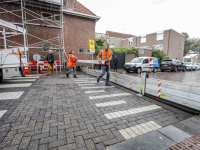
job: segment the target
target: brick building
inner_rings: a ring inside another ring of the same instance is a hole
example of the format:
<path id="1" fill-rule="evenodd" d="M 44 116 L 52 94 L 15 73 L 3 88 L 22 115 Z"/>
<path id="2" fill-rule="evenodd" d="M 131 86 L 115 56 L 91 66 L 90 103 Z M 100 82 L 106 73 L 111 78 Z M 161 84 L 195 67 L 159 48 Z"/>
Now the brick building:
<path id="1" fill-rule="evenodd" d="M 184 50 L 185 36 L 172 29 L 168 29 L 170 30 L 166 30 L 149 34 L 143 35 L 144 36 L 139 36 L 127 39 L 122 41 L 122 47 L 130 47 L 134 46 L 135 47 L 154 48 L 159 49 L 164 51 L 167 56 L 171 59 L 176 59 L 176 58 L 182 61 L 183 57 Z"/>
<path id="2" fill-rule="evenodd" d="M 59 60 L 59 40 L 58 36 L 61 35 L 62 41 L 61 47 L 65 47 L 64 48 L 67 55 L 71 50 L 75 50 L 75 55 L 80 59 L 91 59 L 92 57 L 88 50 L 89 48 L 89 40 L 95 40 L 95 27 L 96 23 L 100 18 L 76 0 L 63 0 L 63 5 L 61 4 L 61 0 L 36 0 L 22 1 L 7 2 L 4 0 L 5 2 L 0 4 L 0 19 L 14 24 L 22 27 L 24 21 L 25 28 L 27 29 L 27 36 L 26 34 L 27 45 L 29 49 L 28 53 L 28 60 L 33 60 L 33 55 L 36 53 L 41 55 L 43 61 L 51 48 L 56 57 L 56 60 Z M 7 46 L 23 46 L 24 42 L 23 39 L 23 35 L 18 35 L 14 37 L 7 37 Z M 62 53 L 61 54 L 62 59 L 66 59 L 66 55 Z M 3 40 L 0 40 L 0 45 L 3 46 Z M 23 18 L 22 15 L 22 11 L 23 9 Z"/>

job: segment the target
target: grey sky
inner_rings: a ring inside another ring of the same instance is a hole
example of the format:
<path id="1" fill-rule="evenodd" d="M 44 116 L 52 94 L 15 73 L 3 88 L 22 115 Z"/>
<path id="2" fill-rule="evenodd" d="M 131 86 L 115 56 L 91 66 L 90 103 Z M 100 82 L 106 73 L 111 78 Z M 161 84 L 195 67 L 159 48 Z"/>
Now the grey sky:
<path id="1" fill-rule="evenodd" d="M 172 28 L 177 31 L 181 33 L 182 32 L 187 32 L 190 37 L 200 38 L 200 18 L 199 20 L 200 13 L 199 8 L 200 10 L 200 0 L 77 0 L 89 9 L 98 16 L 102 17 L 96 24 L 96 32 L 105 33 L 107 30 L 136 35 L 141 35 L 155 32 Z"/>

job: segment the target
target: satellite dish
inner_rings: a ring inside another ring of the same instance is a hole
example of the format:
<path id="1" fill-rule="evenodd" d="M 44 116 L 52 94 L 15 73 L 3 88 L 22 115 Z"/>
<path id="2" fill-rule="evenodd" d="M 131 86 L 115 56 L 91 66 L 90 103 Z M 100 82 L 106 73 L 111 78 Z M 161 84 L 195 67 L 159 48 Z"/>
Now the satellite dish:
<path id="1" fill-rule="evenodd" d="M 33 58 L 35 61 L 40 61 L 41 60 L 41 56 L 39 54 L 35 54 L 34 53 Z"/>

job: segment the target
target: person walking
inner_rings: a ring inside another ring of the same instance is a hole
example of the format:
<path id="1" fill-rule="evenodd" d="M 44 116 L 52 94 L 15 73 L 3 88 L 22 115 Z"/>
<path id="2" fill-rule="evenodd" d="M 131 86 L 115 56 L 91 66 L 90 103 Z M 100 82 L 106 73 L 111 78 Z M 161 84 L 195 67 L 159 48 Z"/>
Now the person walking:
<path id="1" fill-rule="evenodd" d="M 76 75 L 76 65 L 75 64 L 78 59 L 76 59 L 78 58 L 74 56 L 74 50 L 71 50 L 71 53 L 69 53 L 68 60 L 68 66 L 70 69 L 66 74 L 66 75 L 69 79 L 69 73 L 73 71 L 74 78 L 78 78 Z"/>
<path id="2" fill-rule="evenodd" d="M 49 53 L 46 58 L 46 61 L 48 61 L 48 72 L 47 76 L 51 75 L 50 74 L 50 66 L 52 69 L 52 75 L 54 71 L 54 63 L 55 57 L 53 53 L 52 54 L 52 50 L 49 50 Z"/>
<path id="3" fill-rule="evenodd" d="M 97 81 L 98 82 L 100 81 L 100 77 L 101 79 L 105 73 L 106 72 L 107 72 L 106 83 L 105 85 L 108 86 L 112 86 L 109 84 L 110 72 L 110 62 L 112 59 L 112 54 L 110 50 L 109 52 L 109 44 L 106 44 L 105 49 L 100 51 L 97 57 L 97 59 L 101 65 L 101 71 L 102 71 L 100 75 L 98 76 Z M 105 61 L 105 63 L 100 62 L 102 61 Z"/>
<path id="4" fill-rule="evenodd" d="M 115 56 L 115 57 L 113 61 L 114 63 L 114 72 L 116 69 L 116 73 L 117 71 L 118 59 L 116 55 Z"/>

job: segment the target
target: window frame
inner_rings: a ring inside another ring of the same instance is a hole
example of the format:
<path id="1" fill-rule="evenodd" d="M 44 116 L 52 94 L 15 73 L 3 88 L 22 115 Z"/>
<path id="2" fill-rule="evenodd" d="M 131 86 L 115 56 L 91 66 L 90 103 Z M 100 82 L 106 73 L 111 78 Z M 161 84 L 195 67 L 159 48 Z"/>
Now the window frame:
<path id="1" fill-rule="evenodd" d="M 164 40 L 164 31 L 160 32 L 157 32 L 157 35 L 156 40 L 159 41 Z M 158 36 L 162 34 L 162 39 L 157 38 L 160 37 Z"/>
<path id="2" fill-rule="evenodd" d="M 146 43 L 146 39 L 146 35 L 142 35 L 144 36 L 141 36 L 141 41 L 139 42 L 143 43 Z M 145 40 L 143 40 L 144 38 Z"/>
<path id="3" fill-rule="evenodd" d="M 61 20 L 61 15 L 57 14 L 55 15 L 54 16 L 54 22 L 59 22 L 60 24 Z M 56 21 L 56 17 L 59 16 L 60 18 L 60 20 L 58 21 Z M 63 21 L 64 23 L 64 20 Z"/>
<path id="4" fill-rule="evenodd" d="M 85 54 L 85 48 L 78 48 L 78 53 L 79 54 Z M 79 50 L 82 49 L 84 50 L 84 53 L 80 53 L 80 51 Z"/>
<path id="5" fill-rule="evenodd" d="M 41 14 L 42 20 L 49 21 L 53 21 L 54 16 L 53 18 L 52 16 L 52 13 L 46 12 L 41 12 Z M 51 20 L 44 17 L 43 18 L 43 13 L 50 14 L 51 14 L 51 18 L 50 16 Z"/>
<path id="6" fill-rule="evenodd" d="M 145 58 L 142 63 L 143 64 L 148 64 L 149 63 L 149 59 L 147 58 Z M 143 62 L 146 60 L 148 60 L 148 62 L 146 63 Z"/>
<path id="7" fill-rule="evenodd" d="M 133 44 L 133 38 L 129 38 L 128 41 L 128 45 L 134 45 Z M 131 41 L 130 42 L 130 40 L 131 40 Z M 132 44 L 130 44 L 130 43 L 131 43 Z"/>
<path id="8" fill-rule="evenodd" d="M 52 44 L 42 44 L 42 49 L 43 47 L 42 52 L 49 52 L 49 50 L 52 50 L 53 53 L 53 46 Z M 48 45 L 52 46 L 52 48 L 49 48 L 48 51 L 44 51 L 44 45 Z"/>
<path id="9" fill-rule="evenodd" d="M 158 50 L 164 51 L 163 50 L 163 44 L 157 44 L 159 45 L 154 45 L 152 46 L 156 49 L 158 49 L 153 46 L 162 46 L 162 50 L 160 49 Z"/>

